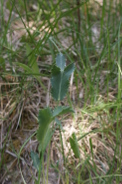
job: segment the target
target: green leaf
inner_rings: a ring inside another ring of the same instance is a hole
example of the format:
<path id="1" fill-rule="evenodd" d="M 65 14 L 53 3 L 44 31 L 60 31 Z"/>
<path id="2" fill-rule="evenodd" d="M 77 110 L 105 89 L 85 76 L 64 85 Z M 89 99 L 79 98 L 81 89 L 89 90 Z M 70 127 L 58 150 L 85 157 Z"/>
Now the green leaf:
<path id="1" fill-rule="evenodd" d="M 33 76 L 33 72 L 31 68 L 26 65 L 22 63 L 16 62 L 17 66 L 18 65 L 26 71 L 28 75 L 29 73 L 29 75 L 32 74 Z"/>
<path id="2" fill-rule="evenodd" d="M 26 55 L 28 58 L 28 66 L 32 65 L 31 64 L 32 51 L 29 45 L 29 44 L 26 43 Z"/>
<path id="3" fill-rule="evenodd" d="M 59 69 L 60 68 L 61 71 L 64 71 L 64 69 L 66 66 L 66 61 L 64 60 L 66 60 L 64 55 L 61 53 L 59 53 L 56 58 L 56 65 Z"/>
<path id="4" fill-rule="evenodd" d="M 26 74 L 34 76 L 43 88 L 44 90 L 45 88 L 45 87 L 40 78 L 40 74 L 37 72 L 36 74 L 36 71 L 32 68 L 31 68 L 28 66 L 22 63 L 16 62 L 16 64 L 25 70 Z"/>
<path id="5" fill-rule="evenodd" d="M 62 100 L 66 94 L 68 90 L 69 84 L 69 78 L 74 70 L 75 69 L 74 64 L 71 64 L 69 65 L 63 70 L 60 70 L 60 68 L 56 66 L 53 67 L 52 72 L 51 84 L 52 86 L 51 92 L 54 99 L 57 100 Z M 63 67 L 61 68 L 63 69 Z"/>
<path id="6" fill-rule="evenodd" d="M 38 148 L 39 152 L 44 151 L 45 151 L 45 150 L 49 143 L 53 134 L 52 130 L 49 128 L 47 129 L 49 130 L 47 130 L 43 140 L 43 144 L 42 142 L 40 143 Z"/>
<path id="7" fill-rule="evenodd" d="M 30 44 L 26 44 L 26 54 L 28 58 L 28 66 L 32 69 L 33 73 L 37 74 L 38 76 L 40 74 L 39 69 L 37 62 L 37 58 L 36 58 L 34 53 L 30 46 L 28 45 Z"/>
<path id="8" fill-rule="evenodd" d="M 59 128 L 60 126 L 60 130 L 63 131 L 63 128 L 60 120 L 56 118 L 55 117 L 55 121 L 58 126 Z"/>
<path id="9" fill-rule="evenodd" d="M 50 108 L 48 107 L 44 109 L 40 109 L 39 111 L 38 118 L 39 125 L 42 126 L 43 124 L 47 124 L 51 122 L 52 120 L 52 113 Z"/>
<path id="10" fill-rule="evenodd" d="M 38 171 L 39 171 L 40 161 L 38 154 L 32 151 L 31 152 L 31 159 L 33 160 L 33 164 L 34 166 L 37 170 Z"/>
<path id="11" fill-rule="evenodd" d="M 32 70 L 34 74 L 35 72 L 38 76 L 40 74 L 39 69 L 37 62 L 37 57 L 36 59 L 35 55 L 33 51 L 29 45 L 30 44 L 26 44 L 26 54 L 28 58 L 28 65 Z"/>
<path id="12" fill-rule="evenodd" d="M 45 88 L 45 87 L 40 78 L 40 73 L 39 68 L 37 63 L 37 59 L 36 59 L 35 55 L 32 50 L 28 44 L 26 44 L 26 54 L 28 58 L 28 65 L 22 64 L 24 63 L 16 62 L 16 64 L 17 64 L 24 69 L 27 74 L 31 75 L 36 78 L 43 88 L 44 90 Z"/>
<path id="13" fill-rule="evenodd" d="M 73 132 L 72 137 L 70 137 L 70 144 L 76 158 L 80 158 L 80 153 L 77 139 L 75 133 L 74 134 Z"/>
<path id="14" fill-rule="evenodd" d="M 51 122 L 53 117 L 52 118 L 52 113 L 50 108 L 45 108 L 47 109 L 43 109 L 39 111 L 38 122 L 39 120 L 39 129 L 37 131 L 37 138 L 39 142 L 40 143 L 42 148 L 41 149 L 43 150 L 46 138 L 44 138 L 48 135 L 49 127 L 49 126 Z"/>
<path id="15" fill-rule="evenodd" d="M 74 112 L 73 109 L 71 107 L 63 106 L 59 106 L 55 108 L 53 112 L 53 117 L 55 117 L 59 115 L 65 114 L 71 112 L 75 113 Z"/>

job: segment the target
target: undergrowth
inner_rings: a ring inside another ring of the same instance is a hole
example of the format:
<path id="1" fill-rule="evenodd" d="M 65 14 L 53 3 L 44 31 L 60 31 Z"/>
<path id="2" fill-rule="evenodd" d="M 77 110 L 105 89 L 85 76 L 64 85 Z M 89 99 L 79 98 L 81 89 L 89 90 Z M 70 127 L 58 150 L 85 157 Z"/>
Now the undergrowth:
<path id="1" fill-rule="evenodd" d="M 0 183 L 58 183 L 107 184 L 111 183 L 120 184 L 122 181 L 122 85 L 122 53 L 121 49 L 122 45 L 122 5 L 121 0 L 85 1 L 76 0 L 64 1 L 60 0 L 42 1 L 29 1 L 1 0 L 0 3 Z M 39 143 L 47 134 L 48 125 L 46 129 L 39 124 L 40 119 L 45 111 L 48 111 L 43 121 L 50 116 L 49 120 L 50 128 L 43 149 Z M 59 80 L 61 76 L 60 70 L 68 67 L 73 70 L 68 75 L 67 82 L 65 76 L 60 84 Z M 71 111 L 74 110 L 73 115 L 69 113 L 63 114 L 58 120 L 56 117 L 59 113 Z M 63 59 L 66 58 L 66 65 L 60 65 Z M 66 91 L 69 83 L 69 91 Z M 75 70 L 72 68 L 75 64 Z M 51 81 L 51 77 L 54 77 Z"/>

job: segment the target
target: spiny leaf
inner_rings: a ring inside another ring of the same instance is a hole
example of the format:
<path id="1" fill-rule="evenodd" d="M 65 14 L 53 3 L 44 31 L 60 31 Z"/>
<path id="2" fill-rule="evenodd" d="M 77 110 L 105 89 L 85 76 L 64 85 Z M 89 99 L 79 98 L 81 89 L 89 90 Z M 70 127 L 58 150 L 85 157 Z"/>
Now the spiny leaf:
<path id="1" fill-rule="evenodd" d="M 51 121 L 52 115 L 51 109 L 48 107 L 44 109 L 40 109 L 39 111 L 38 118 L 39 125 L 47 124 L 46 123 L 47 121 L 47 123 Z"/>
<path id="2" fill-rule="evenodd" d="M 78 143 L 75 133 L 73 133 L 71 138 L 70 136 L 70 144 L 76 158 L 80 158 L 80 153 L 78 145 Z"/>
<path id="3" fill-rule="evenodd" d="M 51 91 L 52 95 L 55 100 L 62 100 L 66 94 L 68 90 L 69 82 L 69 78 L 72 73 L 73 72 L 75 68 L 74 69 L 74 64 L 69 64 L 71 65 L 68 65 L 65 69 L 61 71 L 60 68 L 59 68 L 56 66 L 54 66 L 52 70 L 52 74 L 51 83 L 52 87 Z"/>
<path id="4" fill-rule="evenodd" d="M 59 53 L 56 58 L 56 65 L 59 69 L 60 68 L 61 71 L 64 71 L 64 69 L 66 66 L 66 61 L 64 60 L 66 60 L 64 55 L 61 53 Z"/>
<path id="5" fill-rule="evenodd" d="M 53 112 L 53 117 L 55 117 L 59 115 L 66 114 L 64 113 L 74 112 L 72 108 L 71 107 L 63 106 L 59 106 L 55 108 Z"/>

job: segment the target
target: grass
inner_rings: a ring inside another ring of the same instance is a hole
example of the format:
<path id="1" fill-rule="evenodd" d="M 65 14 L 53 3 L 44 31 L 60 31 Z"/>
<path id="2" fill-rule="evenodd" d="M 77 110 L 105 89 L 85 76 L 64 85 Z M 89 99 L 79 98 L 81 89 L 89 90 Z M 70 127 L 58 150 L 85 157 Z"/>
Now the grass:
<path id="1" fill-rule="evenodd" d="M 55 62 L 55 57 L 59 51 L 65 54 L 68 63 L 75 63 L 76 69 L 73 76 L 73 83 L 70 79 L 70 90 L 62 104 L 69 104 L 74 108 L 75 112 L 74 116 L 67 115 L 63 117 L 62 124 L 62 132 L 57 126 L 49 147 L 45 152 L 41 177 L 42 183 L 53 183 L 104 184 L 120 184 L 122 181 L 122 93 L 122 53 L 121 49 L 122 43 L 122 8 L 121 1 L 108 0 L 104 0 L 102 4 L 98 1 L 91 0 L 89 2 L 53 0 L 49 1 L 37 1 L 37 4 L 33 1 L 6 1 L 0 0 L 0 86 L 0 157 L 0 183 L 10 182 L 15 183 L 36 183 L 37 177 L 37 173 L 32 163 L 30 155 L 30 151 L 37 151 L 37 141 L 34 132 L 38 129 L 37 119 L 39 109 L 49 105 L 52 107 L 56 106 L 55 102 L 50 96 L 50 84 L 51 70 Z M 80 154 L 80 159 L 75 157 L 70 146 L 69 139 L 73 132 L 77 137 Z"/>

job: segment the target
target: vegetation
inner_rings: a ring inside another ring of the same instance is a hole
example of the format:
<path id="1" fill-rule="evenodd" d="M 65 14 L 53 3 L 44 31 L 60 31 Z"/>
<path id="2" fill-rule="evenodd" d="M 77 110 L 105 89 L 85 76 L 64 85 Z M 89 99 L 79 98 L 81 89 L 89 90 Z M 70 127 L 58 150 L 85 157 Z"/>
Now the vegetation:
<path id="1" fill-rule="evenodd" d="M 52 184 L 118 184 L 122 183 L 122 60 L 122 5 L 121 0 L 105 0 L 101 1 L 87 0 L 65 0 L 37 1 L 29 0 L 19 1 L 11 0 L 0 0 L 0 183 L 11 183 L 15 184 L 19 183 Z"/>

